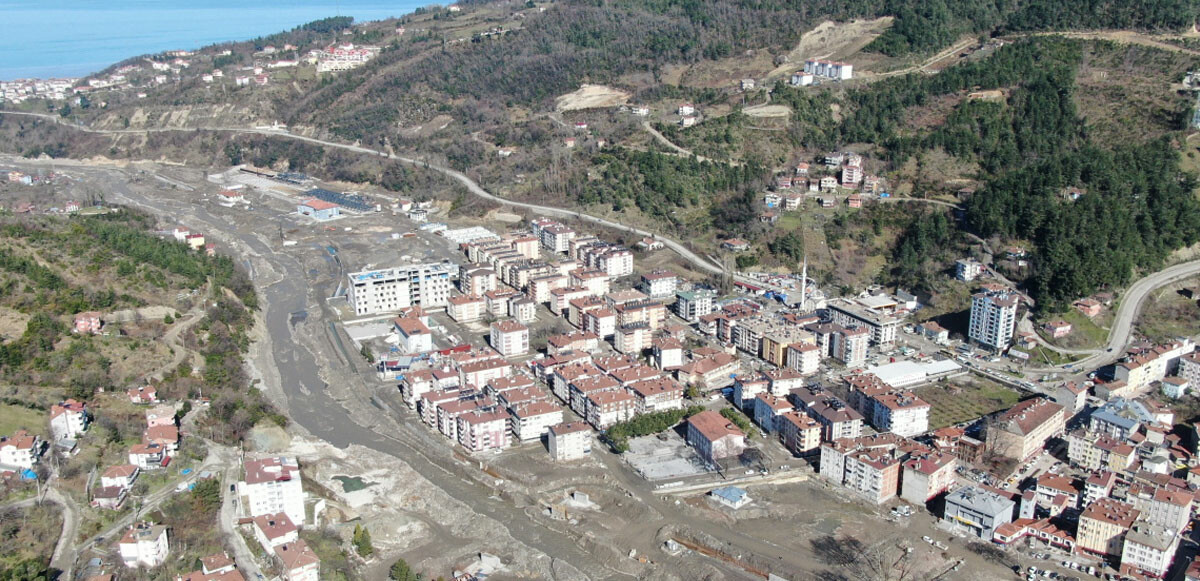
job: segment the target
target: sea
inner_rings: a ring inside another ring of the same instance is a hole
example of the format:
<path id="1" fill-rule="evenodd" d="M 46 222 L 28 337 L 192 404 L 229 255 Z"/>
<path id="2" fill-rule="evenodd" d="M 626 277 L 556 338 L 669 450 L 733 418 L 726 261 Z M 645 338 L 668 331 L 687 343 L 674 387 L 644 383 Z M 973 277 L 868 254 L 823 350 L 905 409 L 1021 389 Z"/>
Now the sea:
<path id="1" fill-rule="evenodd" d="M 307 22 L 331 16 L 351 16 L 358 22 L 401 16 L 437 2 L 414 0 L 383 1 L 374 0 L 0 0 L 0 80 L 84 76 L 131 57 L 169 50 L 189 50 L 220 42 L 248 40 L 286 30 Z"/>

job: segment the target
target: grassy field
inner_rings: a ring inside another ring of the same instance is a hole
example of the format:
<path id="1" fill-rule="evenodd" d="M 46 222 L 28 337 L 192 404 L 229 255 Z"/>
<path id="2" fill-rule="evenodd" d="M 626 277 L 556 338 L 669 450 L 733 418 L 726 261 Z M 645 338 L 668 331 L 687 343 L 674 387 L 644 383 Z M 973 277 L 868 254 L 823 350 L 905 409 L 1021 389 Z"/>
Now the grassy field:
<path id="1" fill-rule="evenodd" d="M 1019 400 L 1021 393 L 995 383 L 972 378 L 964 381 L 955 380 L 924 386 L 913 391 L 932 406 L 929 425 L 930 429 L 936 429 L 966 421 L 1010 407 Z"/>
<path id="2" fill-rule="evenodd" d="M 1200 328 L 1200 308 L 1195 300 L 1186 298 L 1179 294 L 1178 290 L 1185 287 L 1194 287 L 1200 283 L 1200 278 L 1191 278 L 1155 291 L 1148 298 L 1136 323 L 1137 330 L 1151 340 L 1157 342 L 1165 342 L 1177 337 L 1194 335 Z"/>
<path id="3" fill-rule="evenodd" d="M 43 435 L 46 430 L 47 416 L 44 412 L 23 407 L 5 404 L 0 404 L 0 435 L 7 436 L 20 429 L 24 429 L 32 433 Z"/>
<path id="4" fill-rule="evenodd" d="M 1109 330 L 1102 326 L 1111 316 L 1111 309 L 1107 308 L 1093 320 L 1088 318 L 1076 309 L 1070 308 L 1066 312 L 1040 319 L 1037 329 L 1042 338 L 1052 345 L 1070 349 L 1093 349 L 1103 347 L 1107 342 Z M 1072 331 L 1068 336 L 1057 339 L 1052 339 L 1042 330 L 1041 325 L 1047 321 L 1064 320 L 1072 325 Z"/>

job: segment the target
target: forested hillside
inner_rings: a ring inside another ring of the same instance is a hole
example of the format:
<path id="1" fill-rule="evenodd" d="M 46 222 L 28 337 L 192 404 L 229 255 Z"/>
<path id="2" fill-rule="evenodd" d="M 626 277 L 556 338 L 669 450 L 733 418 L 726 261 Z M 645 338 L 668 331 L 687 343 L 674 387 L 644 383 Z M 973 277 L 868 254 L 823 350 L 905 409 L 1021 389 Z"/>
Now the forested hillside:
<path id="1" fill-rule="evenodd" d="M 344 39 L 380 45 L 380 55 L 358 69 L 331 74 L 280 72 L 281 82 L 262 87 L 207 86 L 192 75 L 155 89 L 143 100 L 113 91 L 102 108 L 87 104 L 61 114 L 106 128 L 148 127 L 189 117 L 204 106 L 220 111 L 241 103 L 257 123 L 280 120 L 303 134 L 388 150 L 454 167 L 503 197 L 617 213 L 624 221 L 685 238 L 707 253 L 730 235 L 749 239 L 755 249 L 736 259 L 737 266 L 787 267 L 804 255 L 835 284 L 894 283 L 922 291 L 965 247 L 966 233 L 1031 251 L 1031 271 L 1011 272 L 1047 309 L 1159 265 L 1172 250 L 1195 241 L 1200 224 L 1192 177 L 1179 170 L 1179 150 L 1194 101 L 1177 85 L 1187 71 L 1200 69 L 1190 32 L 1200 10 L 1200 0 L 866 0 L 854 3 L 827 0 L 564 0 L 540 4 L 467 3 L 459 13 L 431 7 L 395 21 L 354 26 L 346 19 L 329 19 L 248 43 L 224 45 L 232 54 L 203 57 L 187 76 L 216 68 L 262 64 L 265 45 L 295 44 L 294 55 Z M 373 185 L 412 196 L 461 195 L 441 174 L 286 139 L 213 133 L 153 133 L 140 140 L 99 138 L 32 121 L 0 118 L 1 147 L 27 154 L 151 158 L 166 155 L 218 166 L 247 163 Z M 865 154 L 865 170 L 902 195 L 962 206 L 957 216 L 939 207 L 892 206 L 893 211 L 835 209 L 772 217 L 764 215 L 762 194 L 774 187 L 773 176 L 845 149 Z M 788 81 L 806 57 L 832 55 L 856 64 L 854 80 L 793 87 Z M 1032 31 L 1118 29 L 1175 35 L 1141 46 L 1025 34 Z M 604 105 L 567 106 L 562 99 L 588 84 L 626 96 Z M 700 119 L 686 127 L 676 106 L 693 103 Z M 641 118 L 617 107 L 621 102 L 650 110 Z M 741 79 L 757 80 L 758 87 L 741 88 Z M 964 184 L 973 196 L 955 197 Z"/>

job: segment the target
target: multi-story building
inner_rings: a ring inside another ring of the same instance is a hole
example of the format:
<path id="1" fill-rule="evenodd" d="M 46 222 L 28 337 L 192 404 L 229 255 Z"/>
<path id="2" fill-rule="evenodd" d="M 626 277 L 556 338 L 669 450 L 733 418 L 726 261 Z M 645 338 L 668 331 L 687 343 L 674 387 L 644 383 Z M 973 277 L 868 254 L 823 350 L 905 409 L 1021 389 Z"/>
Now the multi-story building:
<path id="1" fill-rule="evenodd" d="M 542 246 L 552 253 L 568 253 L 570 242 L 578 235 L 574 229 L 558 223 L 551 223 L 542 227 L 539 234 Z"/>
<path id="2" fill-rule="evenodd" d="M 244 462 L 245 476 L 239 487 L 239 493 L 246 498 L 245 505 L 250 517 L 283 512 L 298 526 L 302 526 L 306 521 L 304 502 L 304 494 L 300 469 L 296 459 L 282 456 L 253 460 L 248 460 Z"/>
<path id="3" fill-rule="evenodd" d="M 506 357 L 514 357 L 524 355 L 529 352 L 529 328 L 521 323 L 511 320 L 504 320 L 492 323 L 490 334 L 490 344 L 497 352 Z"/>
<path id="4" fill-rule="evenodd" d="M 481 266 L 475 266 L 464 270 L 460 275 L 459 283 L 462 291 L 465 295 L 474 295 L 479 296 L 498 288 L 497 274 L 493 269 Z"/>
<path id="5" fill-rule="evenodd" d="M 356 315 L 364 315 L 395 312 L 401 309 L 416 305 L 427 308 L 444 306 L 448 303 L 453 278 L 458 275 L 458 265 L 448 262 L 442 262 L 398 267 L 387 269 L 357 272 L 348 274 L 348 288 L 347 297 L 349 305 Z"/>
<path id="6" fill-rule="evenodd" d="M 1193 390 L 1200 388 L 1200 351 L 1195 351 L 1185 354 L 1180 357 L 1177 370 L 1178 376 L 1186 380 Z"/>
<path id="7" fill-rule="evenodd" d="M 687 441 L 697 452 L 704 461 L 714 466 L 719 460 L 740 455 L 746 449 L 746 439 L 744 433 L 731 422 L 716 411 L 706 410 L 690 417 L 687 422 Z"/>
<path id="8" fill-rule="evenodd" d="M 1053 398 L 1055 402 L 1064 407 L 1066 415 L 1072 416 L 1082 410 L 1086 404 L 1088 392 L 1085 384 L 1072 381 L 1068 381 L 1059 386 L 1055 391 Z"/>
<path id="9" fill-rule="evenodd" d="M 451 297 L 449 297 L 447 307 L 447 314 L 454 320 L 458 322 L 469 322 L 481 319 L 487 311 L 487 304 L 484 298 L 477 295 L 471 294 Z"/>
<path id="10" fill-rule="evenodd" d="M 641 276 L 641 281 L 639 285 L 640 290 L 652 298 L 660 298 L 669 297 L 675 295 L 678 284 L 679 278 L 675 273 L 667 270 L 656 270 Z"/>
<path id="11" fill-rule="evenodd" d="M 956 261 L 956 278 L 961 281 L 969 282 L 975 280 L 982 272 L 983 266 L 979 261 L 972 258 L 960 259 Z"/>
<path id="12" fill-rule="evenodd" d="M 1178 531 L 1143 520 L 1137 520 L 1126 534 L 1121 553 L 1120 571 L 1124 575 L 1154 578 L 1165 578 L 1179 546 L 1181 536 Z"/>
<path id="13" fill-rule="evenodd" d="M 510 417 L 508 413 L 496 408 L 489 409 L 475 409 L 459 414 L 456 418 L 458 443 L 471 452 L 478 452 L 503 449 L 509 445 L 509 423 Z"/>
<path id="14" fill-rule="evenodd" d="M 992 491 L 973 486 L 959 488 L 946 496 L 944 520 L 967 529 L 977 536 L 986 540 L 991 540 L 997 528 L 1012 521 L 1015 502 Z"/>
<path id="15" fill-rule="evenodd" d="M 1085 508 L 1079 518 L 1076 539 L 1076 548 L 1095 555 L 1117 557 L 1121 556 L 1126 535 L 1140 514 L 1133 506 L 1110 498 L 1102 498 Z"/>
<path id="16" fill-rule="evenodd" d="M 398 317 L 393 320 L 393 325 L 400 339 L 398 346 L 404 354 L 422 354 L 433 350 L 433 344 L 432 331 L 417 317 Z"/>
<path id="17" fill-rule="evenodd" d="M 592 431 L 590 426 L 582 422 L 568 422 L 549 427 L 548 433 L 548 448 L 551 458 L 556 461 L 570 461 L 584 458 L 589 456 L 591 452 Z"/>
<path id="18" fill-rule="evenodd" d="M 279 513 L 260 515 L 252 518 L 253 528 L 253 533 L 264 549 L 269 551 L 278 546 L 296 541 L 299 537 L 299 530 L 285 513 Z"/>
<path id="19" fill-rule="evenodd" d="M 821 353 L 821 349 L 816 343 L 796 343 L 788 346 L 786 366 L 797 371 L 806 376 L 814 374 L 818 372 L 820 367 Z"/>
<path id="20" fill-rule="evenodd" d="M 903 322 L 899 302 L 885 295 L 876 295 L 861 299 L 836 299 L 829 302 L 827 307 L 832 315 L 832 322 L 843 327 L 865 327 L 871 332 L 871 343 L 882 349 L 889 349 L 895 344 L 899 327 Z"/>
<path id="21" fill-rule="evenodd" d="M 1163 378 L 1179 369 L 1181 359 L 1184 355 L 1194 352 L 1195 344 L 1190 340 L 1184 339 L 1155 347 L 1136 354 L 1131 355 L 1115 365 L 1113 375 L 1114 381 L 1125 381 L 1131 390 L 1139 390 Z"/>
<path id="22" fill-rule="evenodd" d="M 52 434 L 55 440 L 71 439 L 83 434 L 88 428 L 90 416 L 85 404 L 71 398 L 63 402 L 51 406 L 50 415 L 50 426 Z"/>
<path id="23" fill-rule="evenodd" d="M 806 414 L 818 422 L 822 427 L 822 441 L 834 441 L 847 438 L 856 438 L 861 437 L 863 417 L 860 413 L 835 396 L 823 391 L 806 388 L 801 388 L 792 391 L 790 398 L 798 409 L 803 409 Z"/>
<path id="24" fill-rule="evenodd" d="M 817 421 L 800 411 L 793 410 L 781 413 L 776 419 L 776 425 L 780 439 L 784 446 L 794 454 L 802 456 L 811 454 L 818 450 L 821 440 L 822 426 Z"/>
<path id="25" fill-rule="evenodd" d="M 586 411 L 584 415 L 589 423 L 598 430 L 603 430 L 615 424 L 632 418 L 636 411 L 637 399 L 633 394 L 623 390 L 594 392 L 586 397 Z"/>
<path id="26" fill-rule="evenodd" d="M 281 545 L 274 548 L 275 557 L 280 561 L 285 581 L 320 581 L 320 558 L 307 545 L 305 541 L 301 539 L 289 544 Z"/>
<path id="27" fill-rule="evenodd" d="M 683 407 L 683 387 L 671 378 L 663 376 L 644 379 L 629 383 L 626 387 L 635 398 L 635 414 L 652 413 L 677 409 Z"/>
<path id="28" fill-rule="evenodd" d="M 755 398 L 750 411 L 756 424 L 760 426 L 765 432 L 772 433 L 776 431 L 777 418 L 783 413 L 794 410 L 793 404 L 786 398 L 765 393 L 760 393 Z"/>
<path id="29" fill-rule="evenodd" d="M 156 567 L 164 563 L 169 553 L 169 535 L 167 527 L 141 522 L 130 527 L 121 538 L 118 546 L 122 561 L 127 568 Z"/>
<path id="30" fill-rule="evenodd" d="M 1136 483 L 1130 486 L 1127 498 L 1141 514 L 1141 518 L 1152 524 L 1164 527 L 1176 532 L 1181 531 L 1187 524 L 1192 515 L 1194 495 L 1181 489 L 1172 489 L 1164 487 L 1153 487 L 1142 484 Z"/>
<path id="31" fill-rule="evenodd" d="M 908 502 L 920 506 L 949 489 L 955 483 L 955 475 L 958 464 L 956 457 L 943 453 L 931 452 L 912 456 L 903 462 L 901 497 Z"/>
<path id="32" fill-rule="evenodd" d="M 21 469 L 31 469 L 39 460 L 43 445 L 42 441 L 38 436 L 29 434 L 24 430 L 17 430 L 10 436 L 0 437 L 0 464 Z"/>
<path id="33" fill-rule="evenodd" d="M 513 434 L 521 441 L 528 441 L 538 439 L 552 426 L 561 424 L 563 419 L 563 412 L 562 407 L 544 400 L 516 406 L 510 409 L 512 429 Z"/>
<path id="34" fill-rule="evenodd" d="M 971 341 L 997 351 L 1006 349 L 1011 342 L 1015 325 L 1018 297 L 1015 293 L 1007 291 L 985 291 L 973 295 L 968 336 Z"/>
<path id="35" fill-rule="evenodd" d="M 872 425 L 881 432 L 891 432 L 904 437 L 912 437 L 928 431 L 931 405 L 921 399 L 911 392 L 895 392 L 880 395 L 873 398 Z"/>
<path id="36" fill-rule="evenodd" d="M 870 338 L 870 331 L 864 327 L 841 327 L 833 334 L 832 341 L 833 357 L 849 367 L 861 366 L 866 363 L 868 345 Z"/>
<path id="37" fill-rule="evenodd" d="M 685 321 L 692 322 L 698 321 L 700 317 L 713 312 L 715 299 L 717 295 L 716 291 L 705 289 L 698 289 L 691 291 L 679 291 L 675 292 L 676 300 L 674 306 L 676 314 Z"/>
<path id="38" fill-rule="evenodd" d="M 1065 412 L 1063 407 L 1045 398 L 1038 397 L 1021 402 L 999 416 L 995 422 L 988 427 L 986 438 L 991 444 L 995 453 L 1022 461 L 1032 456 L 1042 449 L 1047 441 L 1052 437 L 1062 434 L 1065 428 Z"/>

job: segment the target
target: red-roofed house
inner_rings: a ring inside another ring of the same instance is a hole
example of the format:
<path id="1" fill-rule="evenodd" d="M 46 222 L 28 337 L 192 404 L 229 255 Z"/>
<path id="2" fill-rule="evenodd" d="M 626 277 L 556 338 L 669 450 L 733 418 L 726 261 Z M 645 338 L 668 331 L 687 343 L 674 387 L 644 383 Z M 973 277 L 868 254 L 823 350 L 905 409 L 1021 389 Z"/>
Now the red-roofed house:
<path id="1" fill-rule="evenodd" d="M 264 549 L 270 551 L 275 547 L 296 541 L 298 537 L 298 528 L 285 513 L 280 512 L 271 514 L 255 516 L 252 520 L 254 535 Z"/>
<path id="2" fill-rule="evenodd" d="M 282 564 L 283 576 L 287 581 L 320 581 L 320 559 L 307 545 L 304 540 L 298 540 L 292 543 L 279 546 L 274 548 L 275 554 Z"/>
<path id="3" fill-rule="evenodd" d="M 739 456 L 746 448 L 746 435 L 730 421 L 716 411 L 706 410 L 690 417 L 688 421 L 687 434 L 687 441 L 708 464 L 715 464 L 720 459 Z"/>
<path id="4" fill-rule="evenodd" d="M 50 426 L 52 434 L 55 440 L 71 439 L 86 432 L 90 419 L 90 415 L 87 410 L 86 405 L 73 399 L 69 399 L 61 403 L 52 405 L 50 411 Z"/>

